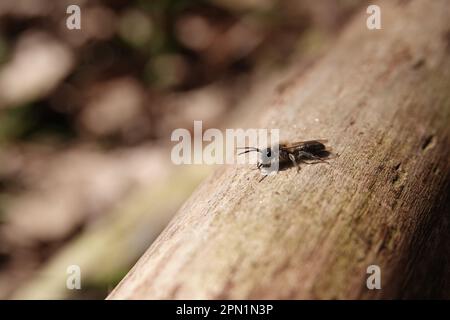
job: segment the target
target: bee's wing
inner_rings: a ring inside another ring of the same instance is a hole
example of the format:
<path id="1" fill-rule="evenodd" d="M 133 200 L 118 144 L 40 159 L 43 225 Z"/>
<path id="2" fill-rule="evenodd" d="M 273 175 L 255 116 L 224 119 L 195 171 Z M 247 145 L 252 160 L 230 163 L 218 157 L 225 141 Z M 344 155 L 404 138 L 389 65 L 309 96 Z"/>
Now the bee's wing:
<path id="1" fill-rule="evenodd" d="M 282 147 L 284 149 L 293 149 L 298 148 L 305 145 L 310 144 L 319 143 L 324 144 L 328 142 L 328 140 L 326 139 L 318 139 L 318 140 L 300 141 L 287 144 Z"/>

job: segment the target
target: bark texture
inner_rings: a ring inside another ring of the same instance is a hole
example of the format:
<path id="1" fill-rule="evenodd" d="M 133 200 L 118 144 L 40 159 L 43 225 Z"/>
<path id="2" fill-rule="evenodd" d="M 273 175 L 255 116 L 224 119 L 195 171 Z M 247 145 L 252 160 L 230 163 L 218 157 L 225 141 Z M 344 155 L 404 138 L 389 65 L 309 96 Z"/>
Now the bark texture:
<path id="1" fill-rule="evenodd" d="M 289 141 L 327 138 L 337 156 L 329 164 L 303 165 L 301 172 L 292 169 L 284 170 L 259 182 L 260 174 L 250 166 L 233 166 L 220 169 L 204 183 L 183 206 L 169 225 L 112 293 L 109 299 L 180 299 L 215 298 L 235 299 L 280 298 L 450 298 L 450 89 L 450 6 L 447 0 L 380 1 L 382 13 L 382 30 L 369 31 L 366 27 L 367 13 L 362 12 L 347 26 L 331 51 L 303 76 L 295 78 L 281 88 L 272 105 L 252 127 L 280 128 L 281 137 Z M 367 267 L 373 264 L 381 267 L 382 290 L 367 290 Z"/>

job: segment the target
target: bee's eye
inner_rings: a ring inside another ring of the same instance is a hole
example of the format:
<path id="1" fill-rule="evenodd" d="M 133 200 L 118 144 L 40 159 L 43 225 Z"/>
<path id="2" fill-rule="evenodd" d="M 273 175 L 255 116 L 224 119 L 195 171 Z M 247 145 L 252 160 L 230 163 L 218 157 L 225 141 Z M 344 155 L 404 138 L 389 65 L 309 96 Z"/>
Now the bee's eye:
<path id="1" fill-rule="evenodd" d="M 266 153 L 267 157 L 271 157 L 271 149 L 269 148 L 267 148 Z"/>

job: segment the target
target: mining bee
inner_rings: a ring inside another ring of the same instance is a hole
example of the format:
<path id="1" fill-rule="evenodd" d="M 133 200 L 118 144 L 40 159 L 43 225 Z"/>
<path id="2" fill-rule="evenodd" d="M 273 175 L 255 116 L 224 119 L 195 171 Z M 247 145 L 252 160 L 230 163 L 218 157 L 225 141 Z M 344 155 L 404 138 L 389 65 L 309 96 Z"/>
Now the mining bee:
<path id="1" fill-rule="evenodd" d="M 331 154 L 325 145 L 328 140 L 312 140 L 308 141 L 302 141 L 291 143 L 283 143 L 262 149 L 255 147 L 244 147 L 238 149 L 245 149 L 239 155 L 251 152 L 258 152 L 257 169 L 264 169 L 276 167 L 277 168 L 285 168 L 291 165 L 291 164 L 299 170 L 300 170 L 300 163 L 306 163 L 308 164 L 324 162 L 322 163 L 328 163 L 327 160 Z"/>

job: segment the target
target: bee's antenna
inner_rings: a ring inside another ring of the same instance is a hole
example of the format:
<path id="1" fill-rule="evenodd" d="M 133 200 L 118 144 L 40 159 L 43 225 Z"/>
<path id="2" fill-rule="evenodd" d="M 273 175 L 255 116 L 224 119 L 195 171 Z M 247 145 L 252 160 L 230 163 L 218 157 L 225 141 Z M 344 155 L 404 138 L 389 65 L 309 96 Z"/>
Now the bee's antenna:
<path id="1" fill-rule="evenodd" d="M 254 151 L 259 152 L 261 152 L 259 148 L 253 147 L 239 147 L 236 149 L 247 149 L 244 151 L 239 153 L 238 155 L 240 155 Z"/>
<path id="2" fill-rule="evenodd" d="M 260 151 L 255 149 L 250 149 L 252 150 L 247 150 L 239 153 L 238 155 L 240 155 L 248 153 L 253 151 L 257 152 L 261 152 Z"/>

